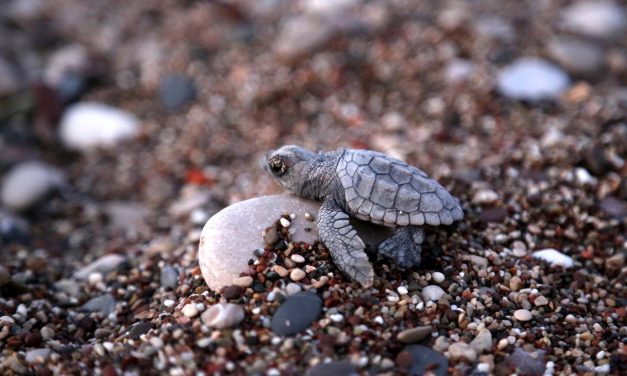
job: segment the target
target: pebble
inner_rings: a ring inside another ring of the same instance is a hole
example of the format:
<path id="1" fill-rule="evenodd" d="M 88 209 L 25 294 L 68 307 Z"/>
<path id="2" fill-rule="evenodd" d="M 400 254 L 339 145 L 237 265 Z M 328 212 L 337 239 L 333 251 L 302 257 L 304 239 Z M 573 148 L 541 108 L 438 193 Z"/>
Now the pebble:
<path id="1" fill-rule="evenodd" d="M 498 194 L 492 190 L 488 189 L 484 189 L 477 191 L 474 195 L 472 199 L 473 203 L 478 204 L 490 204 L 496 202 L 499 198 Z"/>
<path id="2" fill-rule="evenodd" d="M 594 73 L 600 70 L 604 63 L 604 58 L 603 51 L 598 45 L 572 37 L 567 37 L 561 36 L 550 39 L 547 45 L 547 51 L 549 56 L 568 71 L 579 74 L 589 74 Z"/>
<path id="3" fill-rule="evenodd" d="M 445 279 L 445 277 L 443 273 L 439 272 L 434 272 L 432 275 L 432 280 L 433 278 L 434 282 L 439 283 L 443 282 Z"/>
<path id="4" fill-rule="evenodd" d="M 223 290 L 222 295 L 225 299 L 229 300 L 233 299 L 237 299 L 241 296 L 243 291 L 242 287 L 235 285 L 232 285 L 228 286 Z"/>
<path id="5" fill-rule="evenodd" d="M 241 277 L 233 278 L 232 282 L 234 286 L 235 285 L 241 287 L 246 287 L 250 286 L 253 282 L 253 278 L 250 276 L 243 276 Z"/>
<path id="6" fill-rule="evenodd" d="M 113 271 L 122 263 L 126 260 L 126 257 L 118 254 L 108 254 L 103 256 L 102 256 L 89 264 L 76 271 L 73 276 L 79 280 L 84 280 L 88 278 L 91 274 L 96 273 L 100 273 L 106 275 Z"/>
<path id="7" fill-rule="evenodd" d="M 594 37 L 602 38 L 619 37 L 623 34 L 627 22 L 624 7 L 612 1 L 585 0 L 574 3 L 562 11 L 561 20 L 564 26 L 569 30 Z"/>
<path id="8" fill-rule="evenodd" d="M 35 349 L 27 351 L 25 358 L 26 362 L 29 363 L 42 363 L 47 360 L 51 353 L 51 350 L 46 348 L 41 348 L 39 349 Z"/>
<path id="9" fill-rule="evenodd" d="M 244 319 L 245 313 L 241 306 L 229 303 L 219 303 L 210 307 L 201 315 L 201 319 L 205 325 L 213 328 L 222 329 L 230 328 L 236 326 Z"/>
<path id="10" fill-rule="evenodd" d="M 319 17 L 313 17 L 302 15 L 287 20 L 280 26 L 277 38 L 274 43 L 276 54 L 281 58 L 288 61 L 295 60 L 308 55 L 328 42 L 334 33 L 335 29 L 333 25 L 329 22 L 325 22 Z"/>
<path id="11" fill-rule="evenodd" d="M 175 289 L 178 284 L 178 274 L 176 270 L 172 266 L 166 265 L 161 269 L 160 279 L 160 283 L 161 287 Z"/>
<path id="12" fill-rule="evenodd" d="M 316 294 L 305 292 L 301 292 L 287 298 L 279 307 L 272 317 L 271 324 L 271 328 L 274 333 L 283 336 L 289 336 L 297 333 L 309 327 L 313 321 L 319 317 L 322 309 L 322 300 Z"/>
<path id="13" fill-rule="evenodd" d="M 424 287 L 421 292 L 422 297 L 426 301 L 437 301 L 443 296 L 446 294 L 444 290 L 440 287 L 436 285 L 430 285 L 425 287 Z"/>
<path id="14" fill-rule="evenodd" d="M 521 241 L 515 241 L 513 244 L 512 249 L 513 247 L 513 253 L 515 257 L 523 257 L 527 255 L 527 246 Z"/>
<path id="15" fill-rule="evenodd" d="M 286 228 L 290 227 L 291 223 L 288 219 L 284 218 L 280 218 L 280 224 L 285 228 Z"/>
<path id="16" fill-rule="evenodd" d="M 313 367 L 306 371 L 305 376 L 355 376 L 359 375 L 359 374 L 355 366 L 350 361 L 346 360 L 337 361 L 319 364 Z"/>
<path id="17" fill-rule="evenodd" d="M 295 283 L 290 282 L 285 288 L 285 291 L 288 296 L 294 295 L 300 292 L 301 292 L 302 289 L 300 285 Z"/>
<path id="18" fill-rule="evenodd" d="M 565 268 L 569 268 L 573 266 L 574 262 L 572 258 L 554 249 L 543 249 L 533 253 L 533 258 L 539 259 L 548 262 L 552 266 L 561 266 Z"/>
<path id="19" fill-rule="evenodd" d="M 290 256 L 291 260 L 299 264 L 301 264 L 305 262 L 305 258 L 303 256 L 296 254 L 294 254 Z"/>
<path id="20" fill-rule="evenodd" d="M 532 353 L 530 353 L 520 348 L 515 348 L 513 352 L 504 360 L 504 364 L 510 369 L 515 369 L 520 372 L 515 372 L 520 375 L 543 375 L 546 368 L 544 357 L 545 352 L 541 350 L 537 350 Z"/>
<path id="21" fill-rule="evenodd" d="M 492 335 L 489 329 L 481 329 L 475 338 L 470 342 L 470 345 L 478 355 L 484 352 L 489 352 L 492 348 Z"/>
<path id="22" fill-rule="evenodd" d="M 445 68 L 444 75 L 445 81 L 451 84 L 463 81 L 465 80 L 472 74 L 474 67 L 473 63 L 471 61 L 463 59 L 454 59 L 449 62 Z"/>
<path id="23" fill-rule="evenodd" d="M 182 312 L 184 316 L 191 318 L 196 316 L 199 313 L 197 308 L 196 308 L 195 304 L 191 303 L 188 303 L 182 308 L 181 312 Z"/>
<path id="24" fill-rule="evenodd" d="M 278 265 L 275 265 L 274 264 L 273 269 L 280 277 L 286 277 L 289 273 L 289 271 L 285 268 L 282 266 Z"/>
<path id="25" fill-rule="evenodd" d="M 516 320 L 526 322 L 526 321 L 530 321 L 533 317 L 531 312 L 529 310 L 525 309 L 520 309 L 515 311 L 513 315 Z"/>
<path id="26" fill-rule="evenodd" d="M 165 109 L 171 112 L 178 112 L 184 109 L 185 106 L 196 98 L 196 88 L 193 80 L 189 77 L 182 74 L 175 73 L 166 75 L 160 83 L 159 90 L 159 98 Z"/>
<path id="27" fill-rule="evenodd" d="M 11 275 L 8 269 L 7 270 L 4 266 L 0 265 L 0 287 L 4 286 L 6 284 L 10 281 L 11 281 Z"/>
<path id="28" fill-rule="evenodd" d="M 520 277 L 516 276 L 514 276 L 510 279 L 509 283 L 509 287 L 514 291 L 517 291 L 521 289 L 522 285 L 522 281 Z"/>
<path id="29" fill-rule="evenodd" d="M 457 342 L 450 345 L 447 351 L 450 355 L 451 359 L 456 360 L 460 360 L 464 359 L 471 363 L 475 361 L 477 357 L 477 354 L 473 348 L 468 344 L 464 342 Z"/>
<path id="30" fill-rule="evenodd" d="M 304 212 L 317 212 L 321 203 L 299 198 L 292 195 L 275 195 L 259 197 L 236 203 L 224 209 L 209 219 L 205 225 L 202 232 L 198 255 L 202 274 L 209 287 L 214 291 L 218 291 L 223 287 L 234 283 L 232 280 L 248 269 L 248 261 L 253 250 L 265 246 L 264 239 L 259 236 L 266 228 L 274 223 L 285 212 L 296 213 L 296 218 L 292 222 L 290 228 L 296 232 L 291 237 L 296 240 L 312 244 L 318 237 L 316 228 L 304 220 Z M 233 237 L 233 231 L 237 231 L 238 237 Z M 303 230 L 310 227 L 309 233 Z"/>
<path id="31" fill-rule="evenodd" d="M 81 310 L 89 312 L 99 312 L 106 316 L 110 314 L 115 311 L 116 301 L 114 297 L 110 294 L 106 294 L 91 299 L 81 306 Z"/>
<path id="32" fill-rule="evenodd" d="M 420 326 L 413 328 L 405 330 L 397 334 L 397 340 L 403 343 L 410 344 L 418 342 L 426 338 L 431 336 L 432 330 L 431 326 Z"/>
<path id="33" fill-rule="evenodd" d="M 396 357 L 396 364 L 403 369 L 409 369 L 409 375 L 424 375 L 428 373 L 438 376 L 444 376 L 448 375 L 448 359 L 440 353 L 433 350 L 427 346 L 419 345 L 411 345 L 404 348 Z"/>
<path id="34" fill-rule="evenodd" d="M 125 140 L 131 139 L 137 136 L 139 132 L 139 124 L 137 119 L 130 113 L 101 103 L 91 102 L 80 102 L 69 107 L 65 112 L 61 120 L 59 131 L 61 139 L 67 148 L 83 151 L 88 151 L 97 148 L 107 148 L 112 147 Z"/>
<path id="35" fill-rule="evenodd" d="M 42 200 L 47 194 L 63 185 L 65 179 L 61 171 L 46 164 L 35 161 L 26 161 L 13 166 L 6 174 L 3 180 L 0 195 L 0 200 L 5 207 L 18 211 L 25 210 L 30 208 Z"/>
<path id="36" fill-rule="evenodd" d="M 136 340 L 140 339 L 141 335 L 145 334 L 153 328 L 153 324 L 149 322 L 141 322 L 132 326 L 131 330 L 129 332 L 129 337 L 132 339 Z"/>
<path id="37" fill-rule="evenodd" d="M 543 296 L 537 296 L 534 301 L 534 305 L 539 306 L 544 306 L 549 304 L 547 303 L 549 303 L 547 298 Z"/>
<path id="38" fill-rule="evenodd" d="M 522 57 L 500 71 L 498 78 L 498 91 L 510 99 L 519 100 L 536 101 L 556 99 L 560 95 L 569 87 L 570 80 L 567 74 L 558 67 L 542 59 L 531 57 Z"/>
<path id="39" fill-rule="evenodd" d="M 306 277 L 306 273 L 301 269 L 300 269 L 296 268 L 298 269 L 293 269 L 290 273 L 290 278 L 294 281 L 299 281 Z"/>

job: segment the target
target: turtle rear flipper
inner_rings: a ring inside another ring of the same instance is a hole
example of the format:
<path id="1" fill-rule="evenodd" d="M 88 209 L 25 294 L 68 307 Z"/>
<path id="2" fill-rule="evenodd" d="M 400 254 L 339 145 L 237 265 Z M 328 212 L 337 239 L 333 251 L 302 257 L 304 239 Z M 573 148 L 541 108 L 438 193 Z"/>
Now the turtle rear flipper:
<path id="1" fill-rule="evenodd" d="M 378 254 L 393 260 L 402 268 L 407 269 L 420 264 L 421 260 L 421 245 L 424 239 L 424 232 L 422 228 L 417 226 L 406 226 L 397 228 L 394 235 L 381 243 L 378 247 Z"/>
<path id="2" fill-rule="evenodd" d="M 365 245 L 352 226 L 349 221 L 349 216 L 338 207 L 339 206 L 330 199 L 326 199 L 320 209 L 317 221 L 317 225 L 320 238 L 329 250 L 335 263 L 346 275 L 360 283 L 364 287 L 368 287 L 372 286 L 374 277 L 374 272 L 372 267 L 364 250 Z"/>

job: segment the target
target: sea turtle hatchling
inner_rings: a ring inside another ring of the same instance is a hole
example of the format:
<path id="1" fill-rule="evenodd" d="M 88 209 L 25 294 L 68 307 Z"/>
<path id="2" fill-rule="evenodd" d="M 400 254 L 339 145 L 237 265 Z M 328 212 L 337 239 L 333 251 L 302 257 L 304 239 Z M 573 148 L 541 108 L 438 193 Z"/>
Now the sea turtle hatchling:
<path id="1" fill-rule="evenodd" d="M 438 183 L 421 170 L 382 153 L 365 150 L 340 149 L 336 151 L 316 153 L 295 145 L 288 145 L 266 153 L 264 167 L 284 188 L 299 196 L 323 202 L 316 220 L 320 238 L 328 248 L 336 265 L 347 275 L 365 287 L 372 286 L 374 275 L 373 269 L 364 250 L 365 245 L 349 222 L 349 216 L 377 224 L 396 227 L 395 234 L 378 245 L 378 254 L 393 259 L 400 267 L 407 268 L 420 264 L 421 244 L 424 239 L 423 225 L 447 225 L 462 219 L 464 215 L 458 201 Z"/>

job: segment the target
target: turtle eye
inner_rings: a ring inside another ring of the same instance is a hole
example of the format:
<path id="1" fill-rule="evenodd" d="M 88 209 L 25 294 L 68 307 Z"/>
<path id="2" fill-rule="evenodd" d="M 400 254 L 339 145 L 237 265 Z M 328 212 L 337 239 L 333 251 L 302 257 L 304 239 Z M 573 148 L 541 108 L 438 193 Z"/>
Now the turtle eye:
<path id="1" fill-rule="evenodd" d="M 284 175 L 287 171 L 288 167 L 282 160 L 278 159 L 271 159 L 268 164 L 271 172 L 271 173 L 276 176 L 280 176 Z"/>

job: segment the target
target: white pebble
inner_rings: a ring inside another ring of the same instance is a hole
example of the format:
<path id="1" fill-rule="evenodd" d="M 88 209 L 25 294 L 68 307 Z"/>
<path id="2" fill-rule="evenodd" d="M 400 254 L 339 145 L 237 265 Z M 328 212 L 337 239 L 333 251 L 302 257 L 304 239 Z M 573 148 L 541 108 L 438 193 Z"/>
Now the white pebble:
<path id="1" fill-rule="evenodd" d="M 163 303 L 165 307 L 170 307 L 174 305 L 175 303 L 175 301 L 170 299 L 165 299 Z"/>
<path id="2" fill-rule="evenodd" d="M 302 256 L 298 254 L 294 254 L 290 256 L 291 260 L 299 264 L 303 263 L 305 262 L 305 258 Z"/>
<path id="3" fill-rule="evenodd" d="M 195 305 L 196 304 L 190 303 L 188 304 L 187 304 L 183 307 L 182 312 L 186 317 L 195 317 L 198 313 L 198 311 Z"/>
<path id="4" fill-rule="evenodd" d="M 334 322 L 338 323 L 343 321 L 344 317 L 342 314 L 336 313 L 337 314 L 332 314 L 330 317 L 330 319 Z"/>
<path id="5" fill-rule="evenodd" d="M 400 295 L 404 295 L 408 294 L 408 290 L 407 287 L 403 286 L 399 286 L 397 289 L 397 291 Z"/>
<path id="6" fill-rule="evenodd" d="M 200 317 L 205 325 L 219 329 L 223 329 L 232 327 L 240 323 L 244 318 L 244 311 L 239 305 L 228 303 L 219 303 L 208 308 Z"/>
<path id="7" fill-rule="evenodd" d="M 3 181 L 0 193 L 0 198 L 3 205 L 14 210 L 24 210 L 31 207 L 42 199 L 52 190 L 62 185 L 64 181 L 64 177 L 60 171 L 50 166 L 39 162 L 27 161 L 17 165 L 7 172 Z"/>
<path id="8" fill-rule="evenodd" d="M 434 282 L 439 283 L 443 282 L 445 279 L 445 277 L 443 273 L 439 272 L 434 272 L 432 275 Z"/>
<path id="9" fill-rule="evenodd" d="M 514 312 L 514 317 L 519 321 L 528 321 L 532 319 L 532 314 L 529 310 L 523 309 L 519 309 Z"/>
<path id="10" fill-rule="evenodd" d="M 573 266 L 574 262 L 572 258 L 554 249 L 543 249 L 533 253 L 533 258 L 540 259 L 548 262 L 553 266 L 561 266 L 565 268 L 569 268 Z"/>
<path id="11" fill-rule="evenodd" d="M 286 286 L 285 291 L 288 296 L 294 295 L 302 290 L 301 286 L 298 284 L 291 282 Z"/>
<path id="12" fill-rule="evenodd" d="M 280 224 L 284 227 L 286 227 L 284 228 L 290 227 L 291 223 L 288 219 L 284 218 L 282 218 L 280 220 Z"/>
<path id="13" fill-rule="evenodd" d="M 66 146 L 70 148 L 85 151 L 100 147 L 110 147 L 114 146 L 121 141 L 135 137 L 139 131 L 138 121 L 134 116 L 127 112 L 104 104 L 92 102 L 84 102 L 75 104 L 68 108 L 65 112 L 61 120 L 60 129 L 60 135 L 61 139 Z"/>
<path id="14" fill-rule="evenodd" d="M 445 295 L 445 291 L 440 287 L 436 285 L 429 285 L 422 289 L 422 290 L 421 294 L 424 300 L 429 301 L 438 301 L 441 297 Z"/>
<path id="15" fill-rule="evenodd" d="M 296 268 L 298 269 L 293 269 L 290 273 L 290 278 L 294 281 L 299 281 L 306 277 L 306 273 L 301 269 L 300 269 Z"/>

